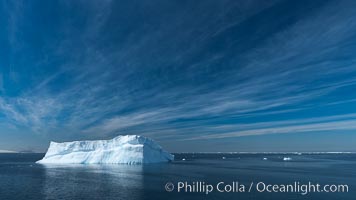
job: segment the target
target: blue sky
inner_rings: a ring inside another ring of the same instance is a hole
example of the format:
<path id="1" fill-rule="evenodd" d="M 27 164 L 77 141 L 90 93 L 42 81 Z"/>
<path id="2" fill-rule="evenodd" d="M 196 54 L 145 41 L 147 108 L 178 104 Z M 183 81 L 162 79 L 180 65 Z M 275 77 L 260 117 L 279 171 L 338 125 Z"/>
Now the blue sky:
<path id="1" fill-rule="evenodd" d="M 120 134 L 139 134 L 153 138 L 168 150 L 176 152 L 195 151 L 356 151 L 356 1 L 236 1 L 232 0 L 164 1 L 10 1 L 2 0 L 0 4 L 0 120 L 0 149 L 20 151 L 45 151 L 49 141 L 66 141 L 88 139 L 108 139 Z"/>

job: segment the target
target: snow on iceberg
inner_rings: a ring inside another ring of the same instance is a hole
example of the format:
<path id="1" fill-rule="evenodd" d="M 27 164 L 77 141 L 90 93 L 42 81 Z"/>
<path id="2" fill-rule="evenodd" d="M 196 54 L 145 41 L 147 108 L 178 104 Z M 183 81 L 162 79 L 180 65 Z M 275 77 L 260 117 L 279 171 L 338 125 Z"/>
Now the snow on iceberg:
<path id="1" fill-rule="evenodd" d="M 50 163 L 57 164 L 100 164 L 104 163 L 111 164 L 132 164 L 153 163 L 168 162 L 174 160 L 174 156 L 171 154 L 163 150 L 161 146 L 151 139 L 142 136 L 132 135 L 128 135 L 124 136 L 118 136 L 110 140 L 82 141 L 67 142 L 61 143 L 51 142 L 46 154 L 42 160 L 37 161 L 37 163 L 44 164 Z"/>

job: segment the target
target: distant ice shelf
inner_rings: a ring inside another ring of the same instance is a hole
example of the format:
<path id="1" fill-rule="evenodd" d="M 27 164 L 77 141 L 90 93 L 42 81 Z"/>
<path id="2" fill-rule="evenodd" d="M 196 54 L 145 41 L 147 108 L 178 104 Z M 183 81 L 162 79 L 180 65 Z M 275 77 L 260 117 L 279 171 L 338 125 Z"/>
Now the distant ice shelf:
<path id="1" fill-rule="evenodd" d="M 37 163 L 42 164 L 104 164 L 134 164 L 155 163 L 168 162 L 174 160 L 174 156 L 166 151 L 163 150 L 161 146 L 151 139 L 143 136 L 133 135 L 128 135 L 124 136 L 118 136 L 110 140 L 82 141 L 67 142 L 61 143 L 51 142 L 47 152 L 42 160 L 37 161 Z"/>
<path id="2" fill-rule="evenodd" d="M 178 154 L 264 154 L 268 155 L 283 154 L 290 154 L 303 155 L 307 155 L 324 154 L 356 154 L 356 152 L 347 152 L 343 151 L 345 152 L 181 152 Z"/>
<path id="3" fill-rule="evenodd" d="M 4 150 L 0 150 L 0 153 L 18 153 L 14 151 Z"/>

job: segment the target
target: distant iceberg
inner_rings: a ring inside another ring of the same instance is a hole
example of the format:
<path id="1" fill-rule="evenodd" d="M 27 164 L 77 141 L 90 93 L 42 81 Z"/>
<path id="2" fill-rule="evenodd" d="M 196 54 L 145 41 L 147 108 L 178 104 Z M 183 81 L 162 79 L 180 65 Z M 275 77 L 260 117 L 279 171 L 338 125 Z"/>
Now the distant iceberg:
<path id="1" fill-rule="evenodd" d="M 289 157 L 285 157 L 284 156 L 283 161 L 291 161 L 293 159 Z"/>
<path id="2" fill-rule="evenodd" d="M 155 163 L 168 162 L 174 160 L 174 156 L 171 154 L 165 151 L 154 141 L 146 137 L 134 135 L 127 135 L 125 136 L 118 136 L 110 140 L 82 141 L 67 142 L 61 143 L 51 142 L 46 154 L 42 160 L 37 161 L 37 163 L 44 164 L 50 163 L 57 164 L 101 164 L 105 163 L 110 164 L 132 164 Z"/>

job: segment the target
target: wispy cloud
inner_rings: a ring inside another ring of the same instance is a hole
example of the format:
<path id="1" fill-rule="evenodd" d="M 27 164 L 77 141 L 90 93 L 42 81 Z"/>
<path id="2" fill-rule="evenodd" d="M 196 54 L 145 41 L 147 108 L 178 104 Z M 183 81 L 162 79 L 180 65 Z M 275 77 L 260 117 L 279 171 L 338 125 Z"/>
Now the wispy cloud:
<path id="1" fill-rule="evenodd" d="M 213 127 L 214 132 L 220 132 L 217 134 L 208 134 L 200 136 L 194 136 L 183 140 L 194 140 L 213 139 L 230 138 L 246 136 L 251 136 L 271 134 L 301 133 L 309 132 L 328 131 L 336 131 L 355 130 L 356 126 L 356 114 L 348 114 L 346 115 L 340 115 L 324 117 L 320 117 L 308 119 L 292 120 L 276 121 L 272 122 L 254 123 L 246 124 L 226 125 Z"/>
<path id="2" fill-rule="evenodd" d="M 330 117 L 325 117 L 328 113 L 316 113 L 319 108 L 352 103 L 356 99 L 355 95 L 334 95 L 339 92 L 352 91 L 356 83 L 356 60 L 353 55 L 356 35 L 356 24 L 352 2 L 331 2 L 318 5 L 311 3 L 305 13 L 293 7 L 281 17 L 281 8 L 285 2 L 224 2 L 199 3 L 193 12 L 191 6 L 172 5 L 174 12 L 161 12 L 171 9 L 170 5 L 134 7 L 124 4 L 119 6 L 110 1 L 98 3 L 89 1 L 79 7 L 85 10 L 80 17 L 65 16 L 56 26 L 60 31 L 41 40 L 40 55 L 46 55 L 32 63 L 35 70 L 16 79 L 29 78 L 31 87 L 14 95 L 4 95 L 0 97 L 0 112 L 6 116 L 6 122 L 31 129 L 35 133 L 52 135 L 68 132 L 79 137 L 105 137 L 120 133 L 133 133 L 149 135 L 157 138 L 191 140 L 226 138 L 255 135 L 355 129 L 353 110 L 338 111 Z M 19 16 L 25 15 L 27 7 L 25 2 L 14 8 L 15 12 L 9 15 L 8 34 L 11 45 L 21 50 L 17 44 L 20 22 L 29 18 Z M 61 11 L 77 8 L 71 3 L 67 2 L 59 5 Z M 4 84 L 0 75 L 0 92 L 13 89 Z M 23 68 L 15 63 L 12 72 Z M 303 112 L 305 119 L 299 120 L 297 114 Z M 287 114 L 290 120 L 281 120 Z"/>

